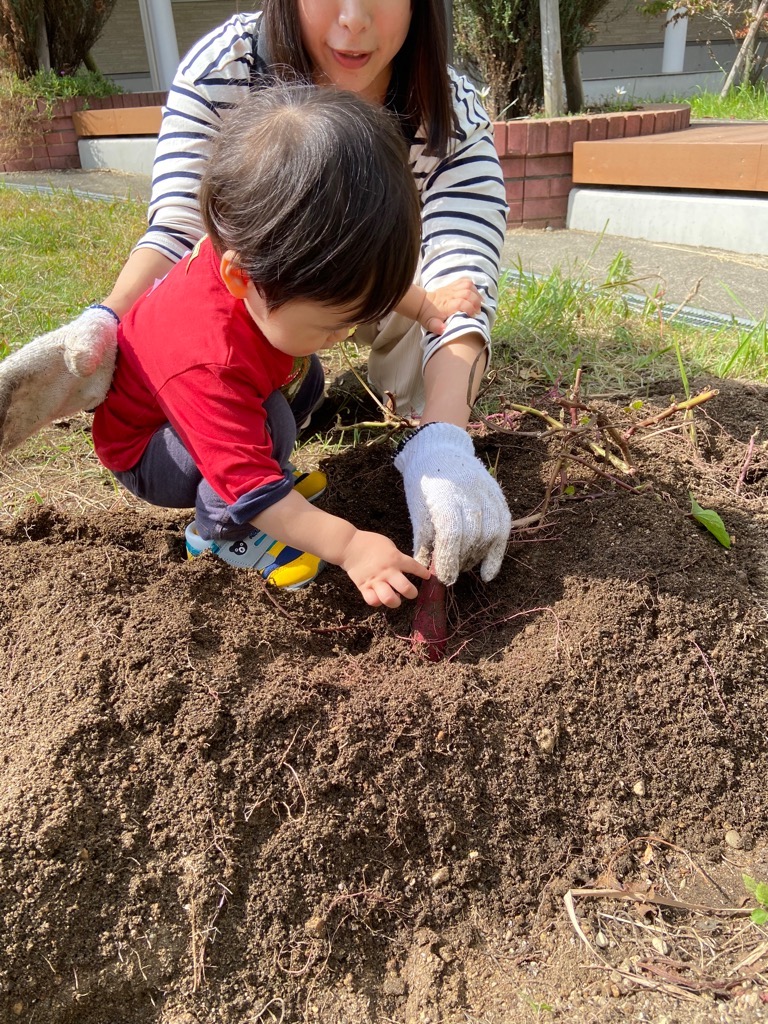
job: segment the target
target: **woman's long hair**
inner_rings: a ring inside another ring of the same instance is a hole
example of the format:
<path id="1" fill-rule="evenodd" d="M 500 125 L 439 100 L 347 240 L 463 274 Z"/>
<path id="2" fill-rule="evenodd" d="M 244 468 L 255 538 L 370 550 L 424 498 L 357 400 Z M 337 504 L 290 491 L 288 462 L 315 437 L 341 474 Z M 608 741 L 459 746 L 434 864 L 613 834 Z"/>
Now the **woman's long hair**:
<path id="1" fill-rule="evenodd" d="M 392 107 L 400 122 L 406 139 L 412 141 L 423 130 L 426 134 L 426 154 L 443 156 L 454 133 L 456 122 L 447 70 L 447 33 L 444 0 L 414 0 L 409 31 L 405 41 L 393 62 L 393 76 L 389 92 Z M 303 44 L 297 0 L 265 0 L 263 14 L 272 72 L 279 78 L 295 79 L 297 75 L 311 82 L 314 68 Z"/>

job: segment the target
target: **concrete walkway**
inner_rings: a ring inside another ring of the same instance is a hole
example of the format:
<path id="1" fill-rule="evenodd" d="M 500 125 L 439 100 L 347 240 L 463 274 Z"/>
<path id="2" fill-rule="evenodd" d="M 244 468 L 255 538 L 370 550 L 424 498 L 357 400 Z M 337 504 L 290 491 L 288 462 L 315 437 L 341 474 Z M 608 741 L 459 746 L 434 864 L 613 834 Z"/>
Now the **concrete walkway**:
<path id="1" fill-rule="evenodd" d="M 557 267 L 566 276 L 597 285 L 604 280 L 607 269 L 619 252 L 630 259 L 632 281 L 621 291 L 640 295 L 663 290 L 663 301 L 673 308 L 686 301 L 686 308 L 711 312 L 720 317 L 757 321 L 768 316 L 768 257 L 746 255 L 719 250 L 651 242 L 574 230 L 551 231 L 512 229 L 507 232 L 502 264 L 512 270 L 521 269 L 523 273 L 547 276 Z M 75 193 L 101 199 L 114 197 L 147 200 L 150 192 L 149 179 L 142 175 L 105 171 L 76 170 L 72 171 L 15 173 L 0 174 L 0 183 L 30 191 L 71 190 Z"/>
<path id="2" fill-rule="evenodd" d="M 514 229 L 508 231 L 503 252 L 503 265 L 514 268 L 520 264 L 525 272 L 544 275 L 559 267 L 565 277 L 578 278 L 594 284 L 604 282 L 608 268 L 619 252 L 630 258 L 631 282 L 620 291 L 645 295 L 663 291 L 663 303 L 676 307 L 685 302 L 687 308 L 709 311 L 728 317 L 757 321 L 768 316 L 768 257 L 747 255 L 720 250 L 661 243 L 566 229 L 557 231 Z"/>
<path id="3" fill-rule="evenodd" d="M 36 191 L 48 193 L 54 190 L 71 191 L 79 195 L 85 195 L 98 199 L 123 198 L 139 199 L 146 202 L 150 195 L 150 180 L 147 176 L 108 170 L 70 170 L 54 171 L 17 172 L 0 172 L 0 186 L 5 185 L 32 192 Z"/>

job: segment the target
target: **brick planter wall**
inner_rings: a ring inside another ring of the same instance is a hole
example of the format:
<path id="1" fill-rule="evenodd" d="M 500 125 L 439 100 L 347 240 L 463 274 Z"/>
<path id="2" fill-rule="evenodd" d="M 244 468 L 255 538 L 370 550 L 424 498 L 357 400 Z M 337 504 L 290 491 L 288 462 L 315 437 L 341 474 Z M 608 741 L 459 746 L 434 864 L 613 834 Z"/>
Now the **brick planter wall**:
<path id="1" fill-rule="evenodd" d="M 508 227 L 565 227 L 568 197 L 572 187 L 573 146 L 575 142 L 647 135 L 684 130 L 690 125 L 690 107 L 686 105 L 658 104 L 635 111 L 545 119 L 525 119 L 494 123 L 495 146 L 501 161 L 509 207 Z M 72 115 L 75 111 L 163 105 L 167 96 L 163 91 L 120 95 L 96 99 L 79 98 L 57 101 L 53 106 L 51 117 L 43 126 L 38 140 L 10 161 L 0 164 L 0 171 L 20 171 L 80 168 L 80 161 Z M 46 104 L 38 100 L 39 109 L 44 112 Z"/>
<path id="2" fill-rule="evenodd" d="M 81 166 L 77 143 L 77 135 L 73 126 L 72 113 L 83 110 L 118 109 L 129 107 L 154 106 L 165 103 L 167 94 L 163 92 L 124 94 L 100 98 L 85 98 L 81 97 L 56 101 L 52 104 L 50 117 L 42 124 L 39 136 L 33 143 L 20 151 L 14 159 L 0 164 L 0 171 L 36 171 L 54 169 L 75 169 Z M 38 109 L 43 113 L 48 109 L 45 101 L 38 99 Z"/>
<path id="3" fill-rule="evenodd" d="M 576 141 L 589 141 L 657 134 L 683 130 L 690 125 L 690 109 L 688 105 L 661 104 L 644 107 L 640 110 L 549 119 L 526 119 L 494 123 L 495 146 L 501 161 L 509 207 L 508 227 L 557 228 L 565 226 L 569 192 L 572 188 L 573 146 Z"/>

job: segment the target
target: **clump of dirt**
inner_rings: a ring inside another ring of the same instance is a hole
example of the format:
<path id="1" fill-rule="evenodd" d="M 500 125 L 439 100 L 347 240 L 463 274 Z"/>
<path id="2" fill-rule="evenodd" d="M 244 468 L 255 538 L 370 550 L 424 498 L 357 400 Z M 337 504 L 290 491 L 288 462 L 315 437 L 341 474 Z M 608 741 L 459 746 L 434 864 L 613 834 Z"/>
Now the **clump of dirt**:
<path id="1" fill-rule="evenodd" d="M 476 448 L 494 469 L 517 519 L 527 517 L 552 493 L 545 521 L 516 529 L 501 575 L 489 586 L 466 573 L 451 592 L 447 658 L 435 665 L 411 653 L 412 603 L 393 612 L 368 609 L 343 571 L 330 567 L 311 588 L 291 596 L 209 558 L 184 560 L 182 514 L 132 505 L 109 511 L 72 511 L 65 502 L 36 504 L 2 525 L 0 792 L 0 1018 L 38 1024 L 254 1024 L 267 1021 L 426 1022 L 626 1019 L 653 996 L 680 1021 L 724 1020 L 738 1002 L 741 1020 L 760 1020 L 767 965 L 759 933 L 744 915 L 740 870 L 763 871 L 768 767 L 768 449 L 768 389 L 719 381 L 720 394 L 696 412 L 696 444 L 677 416 L 634 434 L 629 445 L 636 473 L 625 479 L 609 464 L 569 461 L 529 416 L 510 433 L 480 430 Z M 401 483 L 386 443 L 346 450 L 326 460 L 328 510 L 410 546 L 410 528 Z M 738 926 L 742 950 L 726 983 L 677 943 L 675 928 L 705 928 L 713 959 Z M 637 411 L 604 401 L 602 415 L 622 428 L 666 408 L 669 395 L 661 388 Z M 691 518 L 689 494 L 720 515 L 735 543 L 727 550 Z M 580 936 L 562 898 L 570 888 L 601 888 L 614 893 L 609 918 L 584 898 L 572 902 Z M 697 882 L 713 915 L 665 906 L 657 898 L 686 900 Z M 619 895 L 643 894 L 645 915 L 632 917 Z"/>

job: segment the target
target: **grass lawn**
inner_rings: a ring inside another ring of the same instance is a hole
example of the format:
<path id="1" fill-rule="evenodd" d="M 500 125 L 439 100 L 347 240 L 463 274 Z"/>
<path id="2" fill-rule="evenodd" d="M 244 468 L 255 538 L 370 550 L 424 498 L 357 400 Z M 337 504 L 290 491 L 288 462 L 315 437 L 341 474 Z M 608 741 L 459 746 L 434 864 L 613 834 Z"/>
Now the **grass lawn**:
<path id="1" fill-rule="evenodd" d="M 645 293 L 645 305 L 640 313 L 631 310 L 624 295 L 643 293 L 641 284 L 634 278 L 630 259 L 618 252 L 603 280 L 571 279 L 557 270 L 544 278 L 525 277 L 502 283 L 499 310 L 495 331 L 494 364 L 499 374 L 511 374 L 520 380 L 547 385 L 572 380 L 578 368 L 583 371 L 586 386 L 592 391 L 629 393 L 640 389 L 651 381 L 678 376 L 684 387 L 684 380 L 702 373 L 764 381 L 768 379 L 768 332 L 765 320 L 748 329 L 731 326 L 707 330 L 687 325 L 679 319 L 661 319 L 662 300 L 651 291 Z"/>
<path id="2" fill-rule="evenodd" d="M 721 98 L 718 93 L 699 92 L 680 101 L 690 103 L 693 119 L 708 118 L 743 120 L 768 120 L 768 90 L 764 80 L 755 85 L 742 84 L 731 89 L 727 95 Z"/>
<path id="3" fill-rule="evenodd" d="M 583 371 L 585 386 L 599 392 L 631 392 L 656 379 L 689 378 L 701 373 L 747 377 L 759 381 L 768 380 L 768 334 L 765 321 L 749 331 L 732 327 L 707 331 L 661 320 L 657 298 L 649 293 L 643 313 L 631 312 L 622 294 L 638 291 L 628 258 L 618 253 L 604 280 L 573 280 L 556 271 L 545 279 L 507 277 L 502 283 L 499 314 L 495 329 L 494 370 L 503 389 L 511 378 L 534 389 L 572 380 L 578 368 Z M 39 334 L 67 322 L 89 303 L 100 300 L 108 291 L 132 245 L 144 230 L 145 206 L 139 201 L 90 201 L 62 191 L 53 195 L 35 195 L 0 187 L 0 351 L 12 351 Z M 486 402 L 494 402 L 491 387 Z"/>
<path id="4" fill-rule="evenodd" d="M 143 202 L 117 200 L 110 202 L 87 200 L 63 191 L 50 196 L 25 193 L 15 189 L 0 187 L 0 341 L 10 349 L 14 349 L 36 336 L 61 325 L 74 317 L 88 304 L 99 301 L 107 294 L 132 246 L 142 233 L 146 222 L 146 206 Z"/>
<path id="5" fill-rule="evenodd" d="M 725 97 L 721 97 L 719 93 L 699 90 L 692 95 L 681 96 L 673 94 L 651 102 L 661 102 L 684 103 L 690 105 L 692 119 L 745 120 L 755 121 L 768 120 L 768 87 L 764 80 L 754 85 L 743 83 L 731 88 Z"/>

